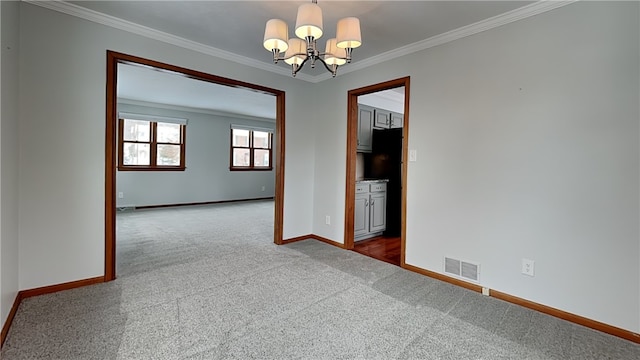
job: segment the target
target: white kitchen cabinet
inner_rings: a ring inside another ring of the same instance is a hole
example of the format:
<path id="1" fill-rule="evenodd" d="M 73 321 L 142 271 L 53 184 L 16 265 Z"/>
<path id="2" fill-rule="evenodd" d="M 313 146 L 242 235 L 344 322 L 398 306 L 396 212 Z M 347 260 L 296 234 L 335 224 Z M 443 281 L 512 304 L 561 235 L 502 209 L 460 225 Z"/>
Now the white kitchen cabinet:
<path id="1" fill-rule="evenodd" d="M 391 112 L 390 115 L 390 123 L 389 128 L 402 128 L 404 124 L 404 115 L 400 113 Z"/>
<path id="2" fill-rule="evenodd" d="M 374 121 L 374 108 L 369 106 L 358 104 L 358 125 L 357 148 L 357 152 L 371 152 L 372 150 L 373 125 Z"/>
<path id="3" fill-rule="evenodd" d="M 355 194 L 354 226 L 354 237 L 357 238 L 365 236 L 369 233 L 369 184 L 357 184 Z"/>
<path id="4" fill-rule="evenodd" d="M 355 199 L 354 222 L 354 239 L 357 241 L 380 235 L 386 228 L 386 206 L 387 198 L 386 189 L 387 185 L 386 182 L 360 182 L 356 184 Z"/>
<path id="5" fill-rule="evenodd" d="M 374 128 L 384 129 L 397 128 L 402 128 L 404 123 L 404 118 L 403 114 L 389 111 L 382 109 L 374 108 Z"/>
<path id="6" fill-rule="evenodd" d="M 389 128 L 390 122 L 390 118 L 391 112 L 385 110 L 379 109 L 375 109 L 375 118 L 374 127 L 379 128 Z"/>

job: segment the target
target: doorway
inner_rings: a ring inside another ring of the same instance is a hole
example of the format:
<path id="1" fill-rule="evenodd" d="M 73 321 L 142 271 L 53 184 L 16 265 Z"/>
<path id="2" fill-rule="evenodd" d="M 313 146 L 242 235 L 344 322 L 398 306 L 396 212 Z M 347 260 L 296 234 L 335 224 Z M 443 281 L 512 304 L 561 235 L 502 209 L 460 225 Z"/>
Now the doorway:
<path id="1" fill-rule="evenodd" d="M 117 110 L 117 94 L 118 64 L 134 64 L 176 74 L 190 78 L 234 88 L 258 92 L 276 97 L 276 128 L 273 141 L 275 151 L 274 166 L 275 177 L 274 216 L 274 243 L 282 244 L 283 209 L 284 193 L 284 142 L 285 122 L 284 115 L 285 93 L 282 91 L 209 74 L 147 59 L 111 51 L 107 51 L 106 115 L 105 192 L 105 281 L 110 281 L 116 279 L 116 200 L 117 134 L 118 115 Z"/>
<path id="2" fill-rule="evenodd" d="M 408 152 L 409 108 L 410 78 L 405 77 L 348 91 L 347 168 L 345 207 L 345 248 L 400 266 L 405 266 L 406 193 L 407 156 Z M 377 108 L 358 100 L 369 99 L 371 94 L 380 93 L 390 91 L 398 93 L 402 98 L 402 105 L 400 109 L 389 110 L 390 105 L 381 105 Z M 393 143 L 395 155 L 390 156 L 387 151 L 381 151 L 381 144 Z M 377 149 L 373 150 L 375 141 Z M 391 120 L 395 115 L 395 123 Z M 394 169 L 390 172 L 386 171 L 390 168 Z"/>

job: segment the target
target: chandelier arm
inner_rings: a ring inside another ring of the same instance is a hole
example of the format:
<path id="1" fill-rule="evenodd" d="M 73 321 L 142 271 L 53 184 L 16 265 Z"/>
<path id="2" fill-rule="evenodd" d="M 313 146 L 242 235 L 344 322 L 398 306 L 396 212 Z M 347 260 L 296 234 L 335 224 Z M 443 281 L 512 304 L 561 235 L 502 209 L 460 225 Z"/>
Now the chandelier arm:
<path id="1" fill-rule="evenodd" d="M 337 69 L 337 65 L 335 69 L 334 69 L 327 64 L 322 58 L 318 56 L 317 59 L 321 61 L 325 68 L 330 72 L 331 72 L 334 77 L 335 77 Z"/>
<path id="2" fill-rule="evenodd" d="M 295 77 L 296 74 L 302 69 L 305 64 L 305 63 L 311 58 L 307 56 L 299 66 L 295 69 L 293 71 L 292 75 Z"/>
<path id="3" fill-rule="evenodd" d="M 323 53 L 319 53 L 318 56 L 321 57 L 325 57 L 326 55 L 330 55 L 335 58 L 338 59 L 344 60 L 348 60 L 350 58 L 346 57 L 342 57 L 336 56 L 334 54 L 327 52 Z"/>

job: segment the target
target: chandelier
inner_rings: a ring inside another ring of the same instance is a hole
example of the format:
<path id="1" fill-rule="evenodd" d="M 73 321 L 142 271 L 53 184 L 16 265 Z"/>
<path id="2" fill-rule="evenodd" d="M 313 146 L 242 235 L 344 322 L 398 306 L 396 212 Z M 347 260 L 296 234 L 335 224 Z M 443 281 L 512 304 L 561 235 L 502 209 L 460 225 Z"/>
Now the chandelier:
<path id="1" fill-rule="evenodd" d="M 306 63 L 310 62 L 311 68 L 315 68 L 316 61 L 320 61 L 335 78 L 338 66 L 351 62 L 352 50 L 361 45 L 360 23 L 357 17 L 347 17 L 339 20 L 337 24 L 336 37 L 327 40 L 324 54 L 317 49 L 317 41 L 323 34 L 322 10 L 317 4 L 317 0 L 312 0 L 312 3 L 303 4 L 298 8 L 295 31 L 296 38 L 288 38 L 288 28 L 287 23 L 279 19 L 271 19 L 266 24 L 263 45 L 268 51 L 272 51 L 274 64 L 281 60 L 292 66 L 292 74 L 294 78 Z"/>

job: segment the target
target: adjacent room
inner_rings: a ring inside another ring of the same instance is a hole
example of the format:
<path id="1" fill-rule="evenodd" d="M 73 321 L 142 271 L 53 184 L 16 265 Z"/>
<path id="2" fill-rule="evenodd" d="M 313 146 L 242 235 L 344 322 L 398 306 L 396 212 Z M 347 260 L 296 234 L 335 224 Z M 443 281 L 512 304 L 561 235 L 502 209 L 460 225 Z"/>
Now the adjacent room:
<path id="1" fill-rule="evenodd" d="M 116 275 L 135 273 L 179 262 L 189 251 L 202 254 L 205 249 L 215 246 L 216 238 L 202 239 L 201 234 L 220 234 L 215 230 L 230 227 L 238 232 L 247 227 L 258 233 L 272 234 L 274 220 L 273 202 L 275 184 L 273 135 L 275 131 L 275 97 L 249 89 L 237 88 L 193 78 L 159 68 L 129 62 L 117 64 L 117 116 L 118 120 L 117 165 L 115 180 L 117 193 L 116 240 Z M 233 202 L 247 202 L 241 206 L 221 205 Z M 202 225 L 208 226 L 208 231 L 203 230 Z"/>

